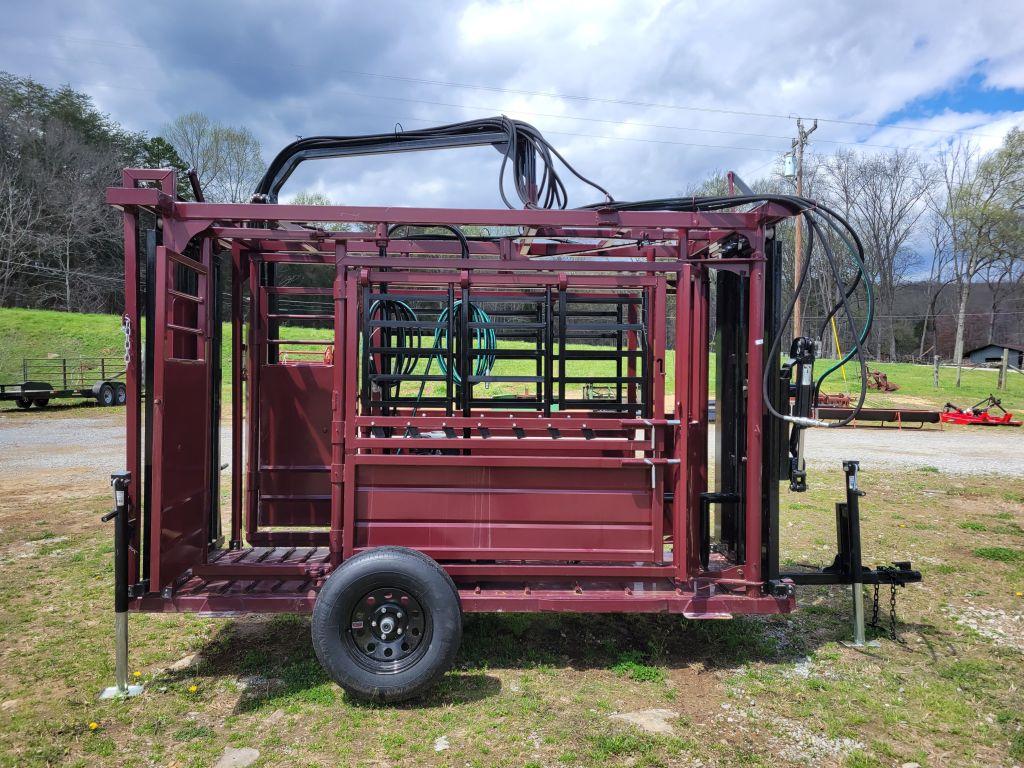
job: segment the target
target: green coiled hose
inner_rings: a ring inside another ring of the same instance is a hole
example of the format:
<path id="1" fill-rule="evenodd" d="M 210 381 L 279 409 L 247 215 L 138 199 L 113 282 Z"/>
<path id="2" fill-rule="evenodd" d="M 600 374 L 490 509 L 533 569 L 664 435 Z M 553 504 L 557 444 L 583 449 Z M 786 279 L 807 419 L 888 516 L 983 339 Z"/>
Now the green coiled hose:
<path id="1" fill-rule="evenodd" d="M 476 377 L 487 376 L 493 368 L 496 358 L 493 352 L 497 347 L 497 337 L 494 329 L 490 327 L 477 327 L 472 329 L 472 345 L 474 349 L 490 351 L 490 354 L 475 355 L 471 376 Z M 447 345 L 449 310 L 446 306 L 438 316 L 433 342 L 434 349 L 440 350 Z M 485 311 L 475 304 L 469 303 L 469 319 L 471 323 L 490 324 L 492 319 Z M 445 354 L 438 352 L 434 356 L 443 375 L 447 376 L 448 368 Z M 460 317 L 461 300 L 456 300 L 451 310 L 456 313 L 456 317 Z M 458 370 L 453 370 L 452 375 L 455 384 L 461 384 L 461 376 Z"/>

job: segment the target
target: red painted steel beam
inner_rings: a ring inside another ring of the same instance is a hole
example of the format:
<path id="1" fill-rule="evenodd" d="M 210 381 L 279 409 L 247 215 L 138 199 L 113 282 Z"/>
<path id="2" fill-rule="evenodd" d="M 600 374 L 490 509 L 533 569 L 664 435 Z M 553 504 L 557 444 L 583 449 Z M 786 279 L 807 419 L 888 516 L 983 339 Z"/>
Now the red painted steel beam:
<path id="1" fill-rule="evenodd" d="M 660 582 L 632 582 L 632 588 L 593 588 L 589 584 L 527 589 L 528 585 L 510 585 L 506 587 L 462 587 L 459 591 L 463 611 L 470 612 L 665 613 L 679 614 L 693 619 L 730 618 L 734 614 L 768 615 L 793 612 L 796 598 L 777 598 L 768 596 L 748 597 L 741 594 L 725 593 L 706 597 L 675 588 L 671 581 Z M 257 581 L 254 589 L 252 580 L 208 584 L 191 592 L 179 592 L 167 600 L 154 595 L 133 600 L 129 608 L 136 611 L 165 612 L 201 612 L 308 613 L 312 611 L 318 590 L 311 582 L 292 581 L 290 587 L 281 585 L 280 580 L 270 579 Z"/>

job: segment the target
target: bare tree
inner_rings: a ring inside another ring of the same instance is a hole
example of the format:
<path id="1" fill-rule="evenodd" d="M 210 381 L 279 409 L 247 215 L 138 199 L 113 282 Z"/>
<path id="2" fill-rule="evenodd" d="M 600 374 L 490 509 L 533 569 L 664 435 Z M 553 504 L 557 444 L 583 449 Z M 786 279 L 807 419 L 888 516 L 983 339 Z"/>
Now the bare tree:
<path id="1" fill-rule="evenodd" d="M 948 267 L 950 256 L 950 237 L 948 228 L 939 210 L 933 207 L 928 218 L 928 235 L 931 252 L 929 276 L 927 284 L 927 299 L 925 316 L 922 322 L 918 354 L 919 358 L 923 358 L 926 352 L 925 347 L 928 330 L 932 328 L 934 354 L 939 354 L 935 337 L 935 322 L 937 302 L 944 288 L 949 284 Z"/>
<path id="2" fill-rule="evenodd" d="M 201 188 L 205 195 L 218 180 L 222 172 L 223 161 L 218 127 L 204 113 L 191 112 L 179 116 L 164 128 L 164 135 L 187 165 L 197 172 Z"/>
<path id="3" fill-rule="evenodd" d="M 40 274 L 50 278 L 40 286 L 40 302 L 68 310 L 95 310 L 105 292 L 100 286 L 115 275 L 103 274 L 96 264 L 97 254 L 111 249 L 119 234 L 115 216 L 105 203 L 103 192 L 117 177 L 121 158 L 110 148 L 89 144 L 67 126 L 54 123 L 41 138 L 42 147 L 32 168 L 33 191 L 45 202 L 32 267 Z"/>
<path id="4" fill-rule="evenodd" d="M 205 114 L 194 112 L 179 116 L 165 128 L 166 136 L 182 159 L 197 172 L 203 194 L 207 199 L 225 202 L 243 202 L 248 200 L 264 169 L 259 142 L 249 129 L 232 127 L 213 122 Z"/>
<path id="5" fill-rule="evenodd" d="M 908 244 L 925 209 L 925 197 L 931 183 L 928 166 L 914 153 L 907 150 L 895 150 L 888 153 L 864 156 L 851 151 L 836 152 L 826 163 L 824 169 L 825 183 L 831 193 L 848 212 L 864 243 L 866 254 L 866 265 L 877 293 L 878 304 L 886 321 L 878 326 L 883 330 L 876 336 L 877 354 L 881 357 L 883 342 L 891 360 L 896 358 L 895 306 L 897 291 L 917 257 Z"/>
<path id="6" fill-rule="evenodd" d="M 958 293 L 954 355 L 957 367 L 957 386 L 960 386 L 968 303 L 973 282 L 985 268 L 995 260 L 1014 253 L 1020 244 L 1021 215 L 1024 210 L 1024 134 L 1017 128 L 1008 134 L 1001 147 L 989 155 L 978 159 L 976 150 L 968 144 L 958 142 L 947 149 L 940 158 L 946 195 L 944 214 L 950 234 L 952 246 L 950 263 L 958 286 Z"/>
<path id="7" fill-rule="evenodd" d="M 41 213 L 38 203 L 32 196 L 23 193 L 9 169 L 0 165 L 0 306 L 6 306 L 9 292 L 15 277 L 28 263 L 35 232 Z"/>

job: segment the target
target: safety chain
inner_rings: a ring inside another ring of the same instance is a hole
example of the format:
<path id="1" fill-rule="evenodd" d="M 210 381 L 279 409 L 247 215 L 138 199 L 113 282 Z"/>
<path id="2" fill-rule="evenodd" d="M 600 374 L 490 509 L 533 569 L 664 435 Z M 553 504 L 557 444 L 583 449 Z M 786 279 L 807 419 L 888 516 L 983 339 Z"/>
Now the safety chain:
<path id="1" fill-rule="evenodd" d="M 122 319 L 122 328 L 124 335 L 124 363 L 127 369 L 131 362 L 131 319 L 126 313 Z"/>
<path id="2" fill-rule="evenodd" d="M 897 631 L 897 583 L 890 583 L 889 618 L 889 633 L 892 640 L 904 645 L 906 641 L 900 637 Z M 875 582 L 873 591 L 872 612 L 870 626 L 874 629 L 879 629 L 879 614 L 880 610 L 879 599 L 880 584 Z M 884 567 L 878 567 L 880 572 L 891 569 Z"/>

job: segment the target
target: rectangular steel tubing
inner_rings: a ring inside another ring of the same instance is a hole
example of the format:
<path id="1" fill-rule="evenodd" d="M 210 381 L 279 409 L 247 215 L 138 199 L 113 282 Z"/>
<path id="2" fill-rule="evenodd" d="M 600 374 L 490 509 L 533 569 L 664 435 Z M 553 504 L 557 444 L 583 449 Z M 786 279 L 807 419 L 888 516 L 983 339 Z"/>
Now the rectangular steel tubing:
<path id="1" fill-rule="evenodd" d="M 352 442 L 357 436 L 355 420 L 357 414 L 359 334 L 358 313 L 358 292 L 357 275 L 343 266 L 345 255 L 343 250 L 338 252 L 337 269 L 345 277 L 345 309 L 344 392 L 335 394 L 340 399 L 339 406 L 344 409 L 344 455 L 342 497 L 342 540 L 341 559 L 351 558 L 355 547 L 355 491 L 354 474 L 356 453 Z M 332 563 L 340 555 L 332 550 Z"/>
<path id="2" fill-rule="evenodd" d="M 427 226 L 446 224 L 477 226 L 498 225 L 502 226 L 603 228 L 608 227 L 662 228 L 672 230 L 701 229 L 753 229 L 766 219 L 765 212 L 604 211 L 579 209 L 561 210 L 535 209 L 459 209 L 403 207 L 321 206 L 178 202 L 173 201 L 171 216 L 182 221 L 196 220 L 253 222 L 268 221 L 320 221 L 356 223 L 417 224 Z M 163 202 L 158 196 L 140 194 L 143 190 L 132 190 L 135 194 L 126 194 L 127 190 L 108 189 L 108 201 L 114 204 L 132 204 L 134 198 L 143 201 L 136 204 L 159 204 Z"/>
<path id="3" fill-rule="evenodd" d="M 389 437 L 380 438 L 366 437 L 358 437 L 353 440 L 353 447 L 358 449 L 455 450 L 470 451 L 477 448 L 493 451 L 504 447 L 554 453 L 563 452 L 568 454 L 574 451 L 619 451 L 630 452 L 646 450 L 650 448 L 649 442 L 623 439 L 594 439 L 574 438 L 526 437 L 521 439 L 504 437 L 476 438 L 457 437 L 449 439 Z"/>
<path id="4" fill-rule="evenodd" d="M 140 280 L 137 247 L 138 243 L 138 213 L 125 211 L 123 215 L 125 307 L 123 321 L 126 338 L 126 369 L 125 373 L 126 401 L 126 460 L 125 467 L 130 473 L 128 496 L 131 521 L 128 548 L 128 582 L 130 586 L 138 582 L 140 575 L 141 558 L 140 539 L 142 508 L 142 491 L 141 430 L 142 419 L 141 374 L 142 350 L 140 344 L 141 315 L 138 298 Z"/>
<path id="5" fill-rule="evenodd" d="M 257 525 L 259 502 L 258 475 L 257 468 L 260 464 L 259 449 L 259 377 L 261 369 L 262 347 L 261 341 L 262 337 L 259 303 L 263 293 L 260 287 L 258 263 L 250 259 L 246 259 L 248 270 L 249 294 L 249 313 L 246 382 L 248 414 L 248 436 L 245 529 L 246 535 L 250 540 L 257 531 Z"/>
<path id="6" fill-rule="evenodd" d="M 762 336 L 764 325 L 764 299 L 765 295 L 764 274 L 764 262 L 753 264 L 749 277 L 747 369 L 748 380 L 747 395 L 746 474 L 746 562 L 743 577 L 754 582 L 760 581 L 762 564 L 761 557 L 762 522 L 761 505 L 762 437 L 762 415 L 764 406 L 762 392 L 764 340 Z M 747 593 L 753 596 L 758 592 L 759 587 L 750 586 Z M 758 249 L 763 248 L 763 242 L 751 244 Z"/>
<path id="7" fill-rule="evenodd" d="M 690 448 L 691 394 L 688 373 L 691 351 L 690 326 L 692 307 L 692 266 L 686 263 L 678 273 L 676 287 L 676 335 L 674 418 L 680 422 L 675 443 L 675 458 L 680 462 L 673 491 L 672 511 L 673 529 L 673 561 L 676 571 L 676 578 L 682 583 L 690 575 L 691 553 L 694 541 L 687 528 L 687 516 L 690 510 L 687 490 L 689 483 L 689 470 L 687 463 Z"/>
<path id="8" fill-rule="evenodd" d="M 731 614 L 764 615 L 788 613 L 795 609 L 795 599 L 760 596 L 755 598 L 733 593 L 718 594 L 711 597 L 696 596 L 692 591 L 674 590 L 667 583 L 662 589 L 627 592 L 625 588 L 581 589 L 578 593 L 570 583 L 560 589 L 527 589 L 510 585 L 505 589 L 468 586 L 459 589 L 463 611 L 471 612 L 673 613 L 692 618 L 731 618 Z M 308 581 L 293 579 L 290 587 L 274 588 L 273 580 L 262 580 L 266 586 L 261 590 L 252 590 L 246 582 L 220 584 L 216 582 L 201 590 L 176 594 L 170 599 L 149 596 L 133 600 L 129 608 L 138 611 L 174 612 L 198 612 L 311 613 L 319 591 Z"/>
<path id="9" fill-rule="evenodd" d="M 667 420 L 638 420 L 631 417 L 622 418 L 595 417 L 586 415 L 572 416 L 561 414 L 557 416 L 545 416 L 541 414 L 517 413 L 505 415 L 490 415 L 484 414 L 469 417 L 428 415 L 404 416 L 357 416 L 355 422 L 358 427 L 378 426 L 383 427 L 397 427 L 414 426 L 420 428 L 433 428 L 449 426 L 457 429 L 482 426 L 495 429 L 511 429 L 517 426 L 527 430 L 552 427 L 562 430 L 580 430 L 588 428 L 596 431 L 643 427 L 663 427 L 667 425 Z"/>

